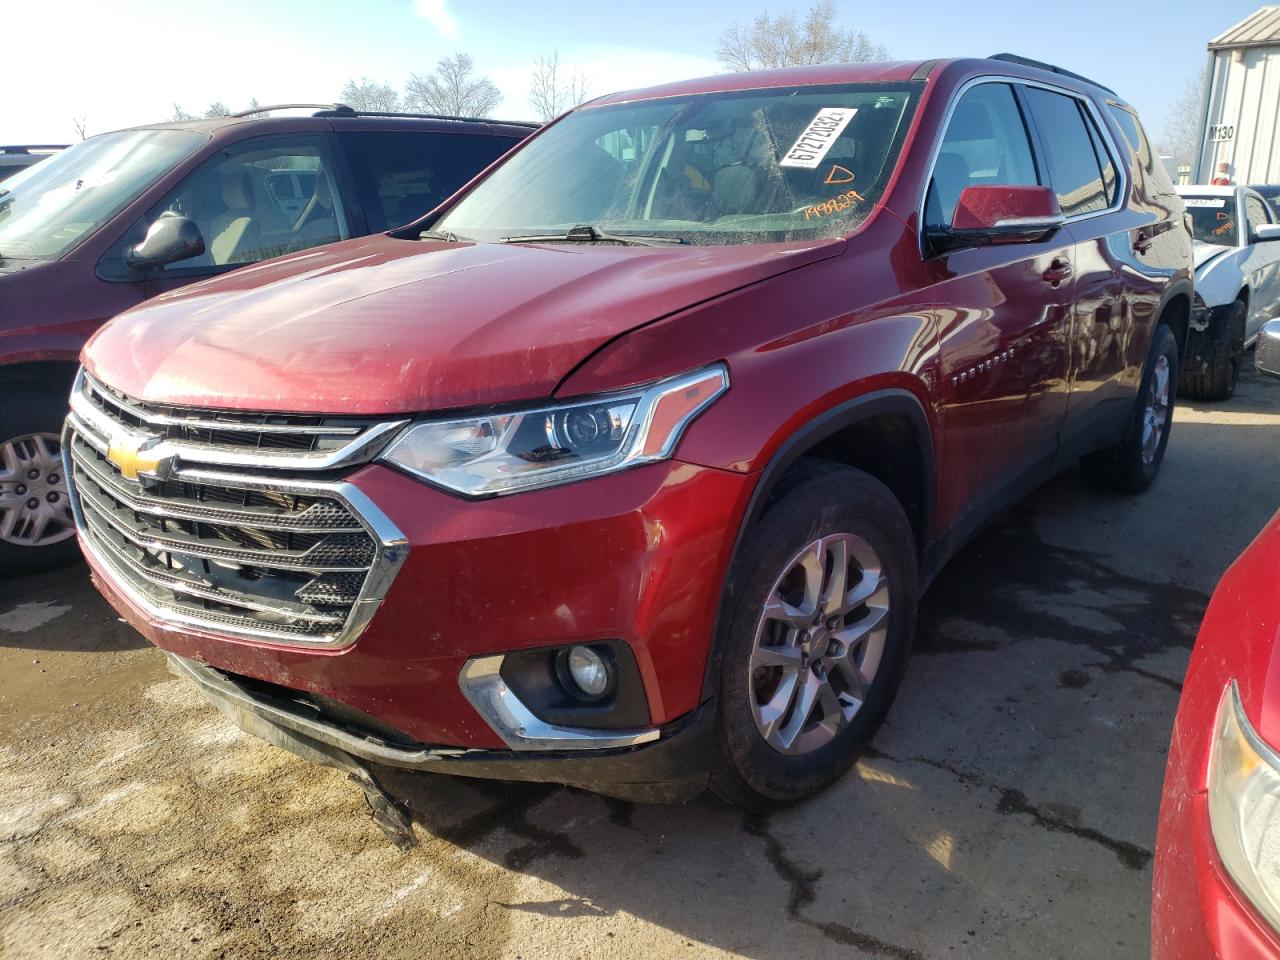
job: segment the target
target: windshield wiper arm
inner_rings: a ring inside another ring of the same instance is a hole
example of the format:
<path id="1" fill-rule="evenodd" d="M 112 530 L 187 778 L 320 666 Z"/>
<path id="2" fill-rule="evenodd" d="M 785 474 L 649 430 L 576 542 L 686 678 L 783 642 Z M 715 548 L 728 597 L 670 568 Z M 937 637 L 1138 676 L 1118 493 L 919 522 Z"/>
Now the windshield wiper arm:
<path id="1" fill-rule="evenodd" d="M 565 234 L 527 235 L 516 235 L 502 238 L 500 242 L 510 243 L 517 242 L 610 242 L 628 245 L 652 246 L 657 245 L 678 245 L 686 243 L 685 239 L 679 237 L 625 234 L 614 234 L 602 231 L 590 223 L 574 226 Z"/>
<path id="2" fill-rule="evenodd" d="M 461 237 L 448 230 L 440 231 L 424 230 L 419 233 L 418 238 L 421 240 L 436 240 L 448 242 L 468 242 L 470 238 Z"/>

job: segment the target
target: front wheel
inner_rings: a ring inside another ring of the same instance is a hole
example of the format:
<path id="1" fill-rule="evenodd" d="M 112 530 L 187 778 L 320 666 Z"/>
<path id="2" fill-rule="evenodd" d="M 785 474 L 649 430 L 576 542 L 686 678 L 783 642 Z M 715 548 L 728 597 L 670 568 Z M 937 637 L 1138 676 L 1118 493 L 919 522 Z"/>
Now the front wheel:
<path id="1" fill-rule="evenodd" d="M 712 771 L 711 788 L 726 801 L 756 809 L 787 804 L 809 797 L 845 773 L 867 745 L 892 701 L 906 665 L 915 623 L 917 576 L 914 534 L 899 502 L 883 484 L 859 470 L 817 461 L 801 461 L 743 544 L 734 566 L 737 589 L 723 647 L 719 693 L 717 748 Z"/>
<path id="2" fill-rule="evenodd" d="M 64 565 L 78 557 L 73 516 L 61 456 L 59 432 L 66 410 L 66 398 L 54 393 L 33 392 L 5 397 L 0 416 L 0 577 L 11 577 Z"/>

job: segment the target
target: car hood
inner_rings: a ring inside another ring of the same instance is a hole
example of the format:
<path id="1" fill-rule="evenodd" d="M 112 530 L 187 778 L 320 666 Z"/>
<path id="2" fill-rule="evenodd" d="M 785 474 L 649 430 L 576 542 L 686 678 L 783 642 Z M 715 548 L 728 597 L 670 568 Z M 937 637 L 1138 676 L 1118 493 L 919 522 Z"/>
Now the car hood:
<path id="1" fill-rule="evenodd" d="M 1237 248 L 1212 244 L 1198 240 L 1193 240 L 1193 260 L 1194 266 L 1197 270 L 1220 257 L 1232 252 Z"/>
<path id="2" fill-rule="evenodd" d="M 408 241 L 381 235 L 342 243 L 260 264 L 162 296 L 118 316 L 95 336 L 85 349 L 85 365 L 104 382 L 138 399 L 171 404 L 260 411 L 393 414 L 544 398 L 591 352 L 627 331 L 703 301 L 841 252 L 844 240 L 714 247 L 692 245 L 643 247 L 596 244 L 487 244 Z"/>

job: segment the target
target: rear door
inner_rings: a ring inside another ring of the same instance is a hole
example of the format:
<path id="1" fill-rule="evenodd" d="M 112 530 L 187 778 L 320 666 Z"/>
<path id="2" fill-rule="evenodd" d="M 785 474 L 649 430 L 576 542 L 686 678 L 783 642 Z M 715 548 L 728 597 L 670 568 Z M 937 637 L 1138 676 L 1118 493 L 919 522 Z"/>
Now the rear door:
<path id="1" fill-rule="evenodd" d="M 1028 84 L 1023 89 L 1042 154 L 1074 243 L 1075 299 L 1070 327 L 1070 402 L 1063 430 L 1063 458 L 1073 458 L 1083 449 L 1109 443 L 1123 428 L 1131 411 L 1165 277 L 1142 261 L 1166 226 L 1156 211 L 1137 212 L 1125 203 L 1131 185 L 1127 151 L 1122 155 L 1096 105 L 1089 98 L 1064 89 Z"/>
<path id="2" fill-rule="evenodd" d="M 985 515 L 1009 501 L 1021 479 L 1052 462 L 1067 402 L 1069 361 L 1067 336 L 1073 300 L 1072 241 L 1064 230 L 1042 242 L 961 249 L 927 260 L 936 281 L 932 293 L 938 308 L 942 377 L 942 435 L 955 470 L 940 492 L 940 515 L 960 517 L 969 510 Z M 1045 171 L 1037 164 L 1023 110 L 1012 84 L 986 79 L 964 90 L 956 102 L 937 152 L 926 195 L 924 220 L 928 226 L 949 226 L 961 191 L 971 185 L 1045 185 Z"/>

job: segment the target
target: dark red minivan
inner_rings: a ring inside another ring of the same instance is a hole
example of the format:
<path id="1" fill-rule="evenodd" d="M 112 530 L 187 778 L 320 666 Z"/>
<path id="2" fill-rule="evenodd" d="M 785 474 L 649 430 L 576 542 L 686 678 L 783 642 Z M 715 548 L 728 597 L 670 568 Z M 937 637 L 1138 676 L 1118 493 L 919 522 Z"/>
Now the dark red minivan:
<path id="1" fill-rule="evenodd" d="M 59 432 L 80 350 L 92 332 L 113 315 L 162 292 L 288 252 L 400 226 L 433 208 L 533 129 L 533 125 L 419 116 L 377 116 L 335 104 L 306 116 L 253 113 L 211 120 L 173 122 L 106 133 L 83 141 L 0 183 L 0 578 L 60 564 L 76 555 L 73 520 L 60 464 Z"/>
<path id="2" fill-rule="evenodd" d="M 1108 89 L 1056 69 L 1008 58 L 810 67 L 703 79 L 600 98 L 544 128 L 429 217 L 401 230 L 272 261 L 153 301 L 112 321 L 85 348 L 64 442 L 83 547 L 110 602 L 235 721 L 278 744 L 355 773 L 401 838 L 406 824 L 376 784 L 379 767 L 563 782 L 637 798 L 683 797 L 706 786 L 750 806 L 796 801 L 846 772 L 887 710 L 908 661 L 918 598 L 941 566 L 988 518 L 1054 472 L 1081 462 L 1088 478 L 1133 494 L 1153 482 L 1165 452 L 1191 296 L 1191 246 L 1182 207 L 1130 108 Z"/>

